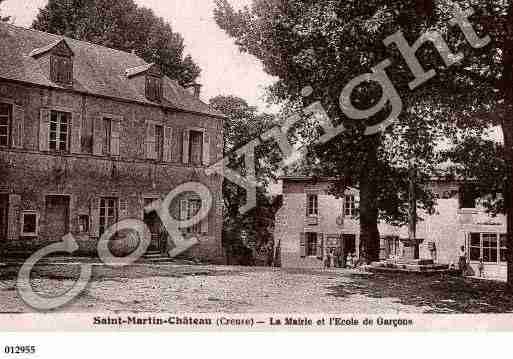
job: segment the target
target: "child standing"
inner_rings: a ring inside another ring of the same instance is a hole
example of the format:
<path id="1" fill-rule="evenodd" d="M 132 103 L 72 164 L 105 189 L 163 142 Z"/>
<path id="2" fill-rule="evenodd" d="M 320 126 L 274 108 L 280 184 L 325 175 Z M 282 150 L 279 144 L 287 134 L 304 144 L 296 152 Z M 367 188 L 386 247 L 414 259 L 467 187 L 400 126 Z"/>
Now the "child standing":
<path id="1" fill-rule="evenodd" d="M 479 272 L 479 277 L 484 277 L 484 266 L 483 259 L 481 256 L 478 268 Z"/>

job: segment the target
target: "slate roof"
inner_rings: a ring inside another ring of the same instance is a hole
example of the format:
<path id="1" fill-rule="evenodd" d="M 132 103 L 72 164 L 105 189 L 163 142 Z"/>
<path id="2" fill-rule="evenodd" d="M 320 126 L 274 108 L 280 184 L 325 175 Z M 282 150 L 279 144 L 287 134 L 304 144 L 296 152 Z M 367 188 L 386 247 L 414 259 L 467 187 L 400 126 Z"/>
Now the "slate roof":
<path id="1" fill-rule="evenodd" d="M 48 87 L 63 88 L 49 80 L 41 70 L 38 60 L 33 57 L 35 51 L 39 54 L 50 49 L 64 39 L 74 54 L 74 75 L 73 90 L 84 93 L 149 104 L 162 106 L 173 109 L 219 117 L 225 117 L 191 94 L 176 82 L 168 77 L 164 77 L 163 86 L 163 92 L 164 98 L 161 103 L 155 103 L 148 100 L 145 96 L 144 88 L 137 88 L 133 81 L 129 80 L 126 75 L 128 70 L 151 68 L 151 64 L 147 63 L 137 55 L 61 36 L 24 28 L 0 22 L 0 79 L 14 80 Z"/>

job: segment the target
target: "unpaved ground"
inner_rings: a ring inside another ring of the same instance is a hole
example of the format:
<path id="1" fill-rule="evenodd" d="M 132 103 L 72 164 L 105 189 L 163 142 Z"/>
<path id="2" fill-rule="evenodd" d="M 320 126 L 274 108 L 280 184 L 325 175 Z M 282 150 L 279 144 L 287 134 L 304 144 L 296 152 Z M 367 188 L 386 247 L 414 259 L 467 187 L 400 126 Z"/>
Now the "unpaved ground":
<path id="1" fill-rule="evenodd" d="M 116 270 L 105 267 L 95 267 L 93 278 L 86 291 L 69 305 L 58 310 L 66 312 L 112 312 L 121 311 L 191 313 L 205 312 L 244 313 L 385 313 L 500 313 L 513 311 L 513 296 L 507 292 L 503 283 L 445 276 L 421 277 L 414 275 L 372 274 L 346 270 L 332 271 L 310 270 L 295 270 L 210 266 L 161 266 L 140 265 Z M 64 291 L 73 285 L 78 272 L 77 266 L 69 265 L 38 267 L 33 278 L 34 288 L 42 293 L 52 295 Z M 0 269 L 0 312 L 33 312 L 20 298 L 15 287 L 15 267 L 8 270 Z"/>

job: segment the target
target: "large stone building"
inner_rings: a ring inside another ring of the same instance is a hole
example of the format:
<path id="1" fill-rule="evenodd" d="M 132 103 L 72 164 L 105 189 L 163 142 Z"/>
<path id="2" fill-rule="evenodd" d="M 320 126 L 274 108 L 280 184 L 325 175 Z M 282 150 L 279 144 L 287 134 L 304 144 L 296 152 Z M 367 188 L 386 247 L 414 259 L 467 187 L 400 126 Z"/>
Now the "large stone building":
<path id="1" fill-rule="evenodd" d="M 347 189 L 344 198 L 338 199 L 328 193 L 332 182 L 329 178 L 291 177 L 284 177 L 282 181 L 283 205 L 276 214 L 275 241 L 280 244 L 281 263 L 282 267 L 309 268 L 322 268 L 326 253 L 331 250 L 343 249 L 345 254 L 353 253 L 359 257 L 360 234 L 359 221 L 355 215 L 359 200 L 358 189 Z M 478 275 L 479 259 L 483 258 L 485 276 L 506 279 L 506 221 L 504 216 L 491 217 L 479 204 L 479 199 L 472 195 L 472 191 L 463 191 L 462 183 L 433 180 L 433 191 L 437 196 L 436 212 L 432 215 L 418 212 L 423 219 L 417 225 L 417 237 L 422 240 L 418 252 L 420 259 L 433 259 L 439 263 L 458 265 L 460 247 L 464 246 L 471 266 Z M 379 229 L 381 237 L 381 259 L 400 258 L 408 235 L 407 226 L 397 227 L 380 222 Z"/>
<path id="2" fill-rule="evenodd" d="M 224 256 L 221 242 L 222 222 L 222 177 L 205 175 L 205 168 L 222 157 L 223 139 L 223 117 L 199 99 L 199 85 L 184 88 L 162 74 L 158 66 L 147 63 L 135 55 L 72 39 L 1 23 L 0 28 L 0 243 L 5 253 L 30 252 L 61 239 L 63 235 L 71 232 L 78 240 L 81 254 L 94 254 L 99 237 L 112 224 L 127 217 L 145 220 L 152 232 L 152 251 L 162 251 L 161 226 L 155 213 L 144 211 L 146 205 L 165 196 L 180 184 L 196 180 L 208 186 L 214 196 L 214 208 L 201 224 L 182 230 L 186 235 L 198 237 L 200 241 L 188 254 L 206 260 L 221 261 Z M 177 218 L 186 218 L 194 214 L 199 202 L 193 193 L 188 193 L 173 202 L 172 213 Z"/>

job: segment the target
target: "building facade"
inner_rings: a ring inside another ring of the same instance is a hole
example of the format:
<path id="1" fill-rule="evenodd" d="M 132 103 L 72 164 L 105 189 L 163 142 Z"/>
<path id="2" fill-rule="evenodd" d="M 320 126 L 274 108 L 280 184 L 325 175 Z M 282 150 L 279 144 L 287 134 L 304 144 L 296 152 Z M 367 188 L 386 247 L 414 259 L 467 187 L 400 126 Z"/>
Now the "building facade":
<path id="1" fill-rule="evenodd" d="M 199 87 L 195 85 L 186 89 L 162 74 L 157 65 L 147 63 L 135 55 L 71 39 L 0 23 L 0 245 L 7 254 L 30 253 L 71 233 L 77 238 L 80 248 L 77 253 L 95 255 L 99 237 L 110 225 L 127 218 L 141 219 L 147 223 L 152 234 L 151 251 L 163 251 L 163 228 L 156 213 L 145 210 L 147 205 L 164 197 L 177 186 L 192 181 L 204 183 L 214 195 L 213 207 L 208 217 L 201 224 L 182 230 L 186 236 L 194 236 L 201 241 L 187 254 L 200 259 L 221 262 L 224 256 L 221 242 L 222 224 L 222 177 L 205 175 L 205 168 L 223 157 L 223 117 L 199 99 Z M 194 215 L 200 203 L 195 193 L 186 193 L 172 201 L 171 212 L 176 219 L 187 219 Z"/>
<path id="2" fill-rule="evenodd" d="M 339 249 L 344 255 L 353 254 L 359 257 L 360 235 L 359 223 L 356 215 L 359 199 L 358 189 L 347 189 L 344 198 L 337 198 L 328 193 L 332 182 L 329 178 L 291 177 L 283 177 L 283 205 L 276 214 L 275 240 L 280 246 L 281 266 L 291 268 L 322 268 L 327 254 L 331 250 L 336 253 Z M 480 205 L 477 198 L 462 198 L 462 184 L 457 182 L 433 181 L 433 191 L 437 197 L 436 211 L 432 214 L 418 213 L 424 219 L 417 224 L 417 238 L 422 239 L 419 249 L 419 258 L 424 259 L 433 259 L 436 263 L 453 264 L 457 267 L 461 246 L 464 246 L 468 261 L 475 274 L 479 275 L 479 260 L 483 259 L 485 276 L 491 278 L 506 279 L 506 221 L 504 216 L 491 217 Z M 397 227 L 380 222 L 381 249 L 380 254 L 381 259 L 401 258 L 408 233 L 407 226 Z"/>

